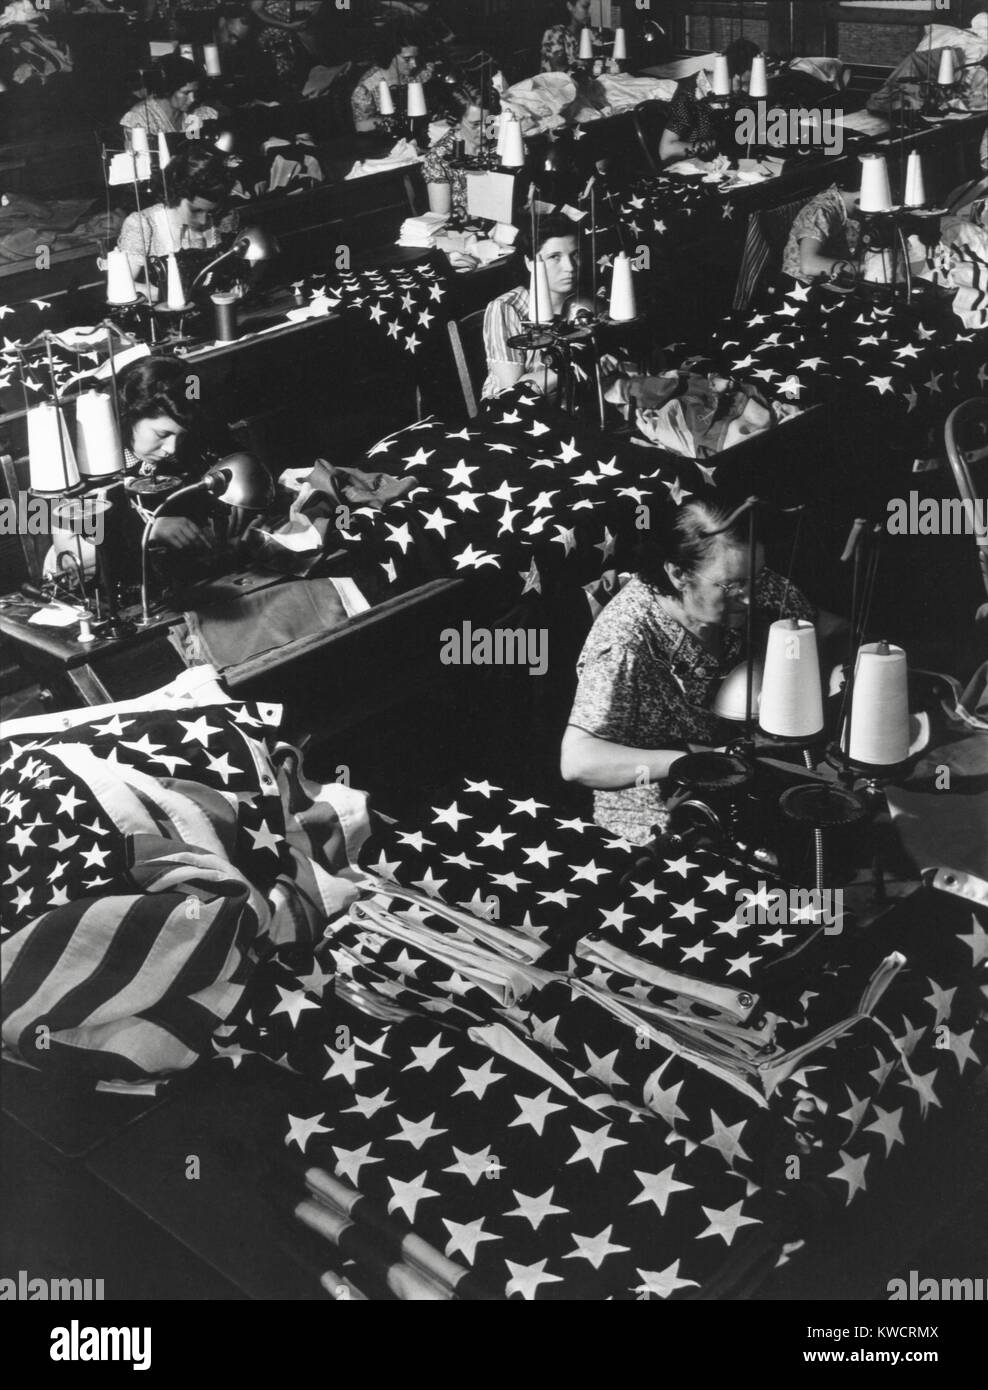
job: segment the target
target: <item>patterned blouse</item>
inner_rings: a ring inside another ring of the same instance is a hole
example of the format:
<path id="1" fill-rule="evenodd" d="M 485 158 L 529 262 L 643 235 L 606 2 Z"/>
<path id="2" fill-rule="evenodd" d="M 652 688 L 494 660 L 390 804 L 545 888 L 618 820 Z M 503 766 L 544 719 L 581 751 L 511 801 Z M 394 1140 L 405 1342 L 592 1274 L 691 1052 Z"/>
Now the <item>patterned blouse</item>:
<path id="1" fill-rule="evenodd" d="M 800 255 L 800 240 L 808 236 L 822 243 L 825 255 L 841 259 L 853 258 L 859 242 L 859 224 L 849 216 L 843 197 L 835 184 L 808 202 L 796 217 L 784 252 L 782 267 L 783 272 L 804 283 L 809 283 L 812 277 L 805 275 L 801 268 Z"/>
<path id="2" fill-rule="evenodd" d="M 220 222 L 201 231 L 190 227 L 182 221 L 180 211 L 159 203 L 139 212 L 135 211 L 125 218 L 118 237 L 117 249 L 126 251 L 133 275 L 143 275 L 145 249 L 149 257 L 162 257 L 181 250 L 205 250 L 219 246 L 222 235 L 238 230 L 238 220 L 235 213 L 227 216 Z"/>
<path id="3" fill-rule="evenodd" d="M 562 23 L 550 27 L 544 32 L 541 48 L 541 72 L 569 72 L 578 64 L 579 40 L 568 23 Z"/>
<path id="4" fill-rule="evenodd" d="M 631 748 L 686 750 L 691 742 L 717 747 L 738 734 L 738 726 L 725 723 L 710 709 L 721 683 L 744 657 L 745 629 L 725 629 L 721 655 L 716 657 L 666 611 L 656 590 L 639 578 L 632 578 L 599 615 L 587 639 L 578 662 L 579 684 L 568 723 L 594 736 Z M 665 822 L 665 803 L 656 786 L 594 791 L 595 822 L 637 844 L 650 843 L 652 827 Z M 765 569 L 756 583 L 756 608 L 760 628 L 779 617 L 785 591 L 785 580 Z M 782 615 L 813 620 L 816 612 L 799 591 L 790 587 Z"/>
<path id="5" fill-rule="evenodd" d="M 398 86 L 398 75 L 393 65 L 387 69 L 376 67 L 365 72 L 352 94 L 351 101 L 354 123 L 358 131 L 369 122 L 375 123 L 380 114 L 380 85 L 383 80 L 390 87 Z"/>
<path id="6" fill-rule="evenodd" d="M 453 157 L 453 147 L 457 138 L 457 130 L 453 128 L 428 150 L 423 161 L 423 175 L 426 183 L 449 184 L 452 198 L 452 214 L 455 220 L 465 221 L 467 217 L 467 182 L 465 169 L 459 168 L 450 168 L 450 162 Z"/>
<path id="7" fill-rule="evenodd" d="M 196 138 L 204 120 L 217 120 L 218 113 L 216 109 L 203 105 L 185 113 L 177 111 L 166 98 L 150 97 L 138 102 L 120 118 L 120 125 L 126 129 L 143 128 L 150 135 L 161 133 L 182 133 L 191 138 Z"/>

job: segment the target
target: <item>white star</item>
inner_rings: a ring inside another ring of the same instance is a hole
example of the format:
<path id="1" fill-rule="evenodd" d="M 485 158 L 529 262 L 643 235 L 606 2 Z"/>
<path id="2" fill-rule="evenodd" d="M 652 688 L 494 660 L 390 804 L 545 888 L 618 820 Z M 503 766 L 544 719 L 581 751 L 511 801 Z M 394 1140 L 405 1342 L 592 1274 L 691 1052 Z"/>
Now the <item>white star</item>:
<path id="1" fill-rule="evenodd" d="M 672 905 L 675 909 L 673 916 L 673 920 L 683 918 L 689 921 L 691 925 L 695 924 L 698 915 L 706 913 L 706 909 L 698 906 L 695 901 L 691 899 L 688 902 L 679 904 L 673 903 Z"/>
<path id="2" fill-rule="evenodd" d="M 431 897 L 439 897 L 441 888 L 446 884 L 448 880 L 441 880 L 433 876 L 431 869 L 428 869 L 424 878 L 413 882 L 412 886 L 420 889 Z"/>
<path id="3" fill-rule="evenodd" d="M 387 1087 L 379 1093 L 372 1097 L 355 1097 L 355 1104 L 341 1113 L 357 1113 L 366 1118 L 372 1118 L 379 1110 L 390 1107 L 394 1102 L 387 1099 L 389 1092 Z"/>
<path id="4" fill-rule="evenodd" d="M 505 1074 L 493 1072 L 494 1061 L 489 1058 L 482 1067 L 474 1069 L 461 1067 L 457 1067 L 463 1079 L 463 1084 L 452 1093 L 454 1096 L 465 1093 L 474 1095 L 479 1100 L 483 1099 L 488 1088 L 498 1080 L 503 1079 Z"/>
<path id="5" fill-rule="evenodd" d="M 652 1202 L 657 1208 L 660 1214 L 664 1216 L 670 1196 L 679 1191 L 692 1191 L 691 1185 L 676 1181 L 674 1176 L 675 1168 L 674 1164 L 658 1174 L 651 1174 L 635 1169 L 635 1174 L 642 1186 L 640 1194 L 631 1201 L 631 1205 Z"/>
<path id="6" fill-rule="evenodd" d="M 463 1152 L 454 1145 L 453 1152 L 456 1157 L 456 1163 L 443 1169 L 446 1172 L 465 1176 L 474 1188 L 483 1177 L 494 1178 L 504 1168 L 492 1153 L 491 1146 L 474 1153 Z"/>
<path id="7" fill-rule="evenodd" d="M 962 1075 L 968 1062 L 972 1062 L 977 1066 L 979 1062 L 979 1058 L 970 1045 L 974 1033 L 973 1029 L 965 1033 L 950 1031 L 950 1050 L 957 1060 L 959 1068 Z"/>
<path id="8" fill-rule="evenodd" d="M 447 1133 L 446 1129 L 432 1127 L 437 1113 L 434 1112 L 419 1122 L 413 1122 L 405 1119 L 400 1115 L 395 1116 L 401 1128 L 401 1133 L 387 1136 L 387 1142 L 407 1142 L 418 1152 L 431 1138 Z"/>
<path id="9" fill-rule="evenodd" d="M 427 451 L 420 447 L 413 455 L 402 459 L 407 469 L 418 467 L 424 467 L 435 452 L 435 450 Z"/>
<path id="10" fill-rule="evenodd" d="M 444 539 L 446 530 L 454 526 L 455 522 L 445 517 L 438 505 L 432 513 L 419 512 L 425 519 L 425 530 L 436 530 Z"/>
<path id="11" fill-rule="evenodd" d="M 435 817 L 433 824 L 445 824 L 455 831 L 460 821 L 468 820 L 472 817 L 458 811 L 458 802 L 454 801 L 448 808 L 431 807 Z"/>
<path id="12" fill-rule="evenodd" d="M 371 1142 L 352 1150 L 335 1146 L 331 1147 L 336 1158 L 335 1175 L 348 1181 L 355 1187 L 359 1186 L 359 1174 L 362 1167 L 368 1164 L 381 1163 L 383 1159 L 370 1156 Z"/>
<path id="13" fill-rule="evenodd" d="M 601 927 L 611 927 L 620 932 L 623 928 L 625 922 L 633 920 L 632 914 L 626 913 L 621 905 L 610 911 L 601 910 Z"/>
<path id="14" fill-rule="evenodd" d="M 968 944 L 971 948 L 973 957 L 972 966 L 976 966 L 983 960 L 988 959 L 988 934 L 975 917 L 972 917 L 972 933 L 959 935 L 958 939 Z"/>
<path id="15" fill-rule="evenodd" d="M 534 558 L 532 558 L 527 572 L 518 572 L 520 577 L 525 581 L 523 591 L 523 595 L 529 592 L 536 592 L 541 593 L 541 578 Z"/>
<path id="16" fill-rule="evenodd" d="M 703 1145 L 714 1149 L 723 1154 L 731 1167 L 735 1167 L 735 1160 L 739 1158 L 746 1161 L 751 1160 L 740 1145 L 740 1136 L 747 1122 L 743 1121 L 734 1126 L 726 1126 L 719 1118 L 715 1112 L 711 1110 L 712 1134 L 702 1141 Z"/>
<path id="17" fill-rule="evenodd" d="M 613 1224 L 607 1227 L 595 1237 L 583 1237 L 574 1232 L 573 1237 L 577 1248 L 562 1257 L 574 1259 L 579 1258 L 586 1259 L 596 1271 L 609 1255 L 626 1251 L 631 1248 L 610 1243 L 613 1230 Z"/>
<path id="18" fill-rule="evenodd" d="M 749 1224 L 761 1224 L 757 1219 L 741 1215 L 744 1198 L 735 1204 L 721 1211 L 704 1207 L 702 1209 L 709 1222 L 708 1228 L 699 1234 L 698 1239 L 718 1235 L 722 1237 L 729 1247 L 732 1243 L 734 1237 L 741 1226 Z"/>
<path id="19" fill-rule="evenodd" d="M 664 1270 L 659 1272 L 637 1269 L 636 1272 L 644 1282 L 636 1288 L 634 1292 L 652 1294 L 661 1298 L 666 1298 L 679 1289 L 689 1287 L 699 1287 L 696 1281 L 678 1278 L 680 1261 L 678 1258 Z"/>
<path id="20" fill-rule="evenodd" d="M 414 1060 L 403 1067 L 401 1071 L 406 1071 L 419 1068 L 428 1073 L 432 1071 L 441 1058 L 453 1049 L 441 1045 L 441 1034 L 437 1034 L 427 1046 L 412 1046 L 411 1050 L 414 1055 Z"/>
<path id="21" fill-rule="evenodd" d="M 742 972 L 750 978 L 751 970 L 751 966 L 759 962 L 762 957 L 755 956 L 748 952 L 739 957 L 734 959 L 728 958 L 728 964 L 730 967 L 728 974 L 738 972 Z"/>
<path id="22" fill-rule="evenodd" d="M 924 1002 L 928 1003 L 934 1008 L 937 1024 L 948 1018 L 951 1012 L 956 991 L 956 987 L 944 991 L 936 981 L 929 979 L 933 993 L 925 998 Z"/>
<path id="23" fill-rule="evenodd" d="M 416 1212 L 418 1203 L 429 1198 L 441 1196 L 438 1192 L 428 1188 L 425 1184 L 429 1173 L 425 1169 L 418 1177 L 408 1182 L 389 1177 L 388 1181 L 392 1189 L 393 1195 L 386 1206 L 389 1214 L 400 1211 L 406 1216 L 410 1224 L 414 1225 Z"/>
<path id="24" fill-rule="evenodd" d="M 573 880 L 578 881 L 582 880 L 597 884 L 602 876 L 612 874 L 611 870 L 598 867 L 592 860 L 582 866 L 573 866 L 572 871 Z"/>
<path id="25" fill-rule="evenodd" d="M 869 380 L 868 385 L 877 389 L 880 395 L 889 394 L 893 394 L 892 380 L 891 376 L 885 377 L 872 376 Z"/>
<path id="26" fill-rule="evenodd" d="M 541 845 L 529 848 L 522 847 L 522 851 L 526 856 L 525 865 L 538 864 L 548 869 L 551 867 L 550 862 L 551 858 L 561 857 L 561 852 L 549 849 L 548 843 L 544 841 Z"/>
<path id="27" fill-rule="evenodd" d="M 284 837 L 278 835 L 271 830 L 265 817 L 262 821 L 259 831 L 246 828 L 246 832 L 253 840 L 253 847 L 254 851 L 267 850 L 278 856 L 278 847 Z"/>
<path id="28" fill-rule="evenodd" d="M 98 845 L 94 845 L 92 848 L 84 852 L 81 857 L 83 865 L 87 867 L 104 867 L 106 860 L 109 856 L 109 851 L 102 850 Z"/>
<path id="29" fill-rule="evenodd" d="M 299 982 L 307 992 L 322 995 L 326 985 L 334 979 L 333 974 L 324 972 L 318 962 L 314 960 L 312 970 L 307 974 L 298 976 Z"/>
<path id="30" fill-rule="evenodd" d="M 71 788 L 67 793 L 57 795 L 59 814 L 63 814 L 70 818 L 74 817 L 75 807 L 85 804 L 83 800 L 77 797 L 74 789 Z"/>
<path id="31" fill-rule="evenodd" d="M 618 1049 L 614 1049 L 611 1053 L 604 1056 L 599 1056 L 585 1043 L 584 1048 L 589 1064 L 586 1070 L 588 1075 L 599 1081 L 608 1089 L 612 1089 L 616 1086 L 626 1084 L 613 1067 L 613 1062 L 618 1056 Z"/>
<path id="32" fill-rule="evenodd" d="M 507 1127 L 518 1127 L 529 1124 L 536 1134 L 541 1137 L 545 1123 L 550 1114 L 566 1109 L 562 1105 L 554 1103 L 548 1099 L 552 1093 L 549 1087 L 534 1099 L 519 1095 L 514 1096 L 519 1108 L 519 1114 Z"/>
<path id="33" fill-rule="evenodd" d="M 325 1111 L 316 1116 L 308 1118 L 302 1118 L 289 1115 L 289 1132 L 285 1140 L 285 1146 L 295 1143 L 304 1155 L 308 1141 L 313 1135 L 331 1132 L 331 1128 L 323 1127 L 321 1122 L 325 1117 Z"/>
<path id="34" fill-rule="evenodd" d="M 885 1150 L 886 1158 L 892 1151 L 897 1143 L 904 1144 L 900 1121 L 903 1112 L 902 1108 L 892 1111 L 887 1111 L 875 1103 L 875 1111 L 879 1118 L 865 1127 L 865 1132 L 873 1132 L 881 1135 L 885 1143 Z"/>
<path id="35" fill-rule="evenodd" d="M 178 719 L 177 721 L 186 731 L 182 739 L 182 743 L 193 741 L 199 742 L 203 746 L 207 748 L 211 735 L 221 733 L 221 728 L 217 726 L 209 726 L 207 716 L 205 715 L 191 722 Z M 130 745 L 126 744 L 124 746 L 138 747 L 137 744 Z"/>
<path id="36" fill-rule="evenodd" d="M 866 1191 L 865 1171 L 869 1158 L 867 1154 L 855 1160 L 843 1150 L 839 1150 L 842 1161 L 841 1167 L 827 1176 L 844 1181 L 848 1184 L 849 1190 L 847 1199 L 848 1206 L 858 1191 Z"/>
<path id="37" fill-rule="evenodd" d="M 444 1223 L 451 1237 L 445 1248 L 444 1254 L 449 1258 L 461 1253 L 471 1266 L 474 1262 L 477 1247 L 481 1241 L 499 1240 L 500 1237 L 483 1231 L 484 1218 L 482 1217 L 468 1223 L 458 1223 L 442 1217 Z"/>
<path id="38" fill-rule="evenodd" d="M 584 1160 L 589 1161 L 595 1172 L 600 1172 L 606 1152 L 611 1148 L 623 1146 L 625 1141 L 608 1137 L 612 1125 L 608 1123 L 596 1131 L 585 1131 L 574 1125 L 571 1125 L 572 1132 L 579 1141 L 577 1151 L 566 1161 L 568 1165 Z"/>
<path id="39" fill-rule="evenodd" d="M 389 534 L 387 538 L 388 543 L 396 544 L 401 548 L 402 554 L 406 554 L 413 541 L 408 524 L 404 523 L 397 527 L 385 522 Z"/>
<path id="40" fill-rule="evenodd" d="M 356 1054 L 356 1045 L 352 1044 L 345 1050 L 336 1049 L 323 1045 L 329 1062 L 329 1067 L 323 1076 L 323 1080 L 329 1080 L 341 1076 L 351 1087 L 355 1084 L 357 1073 L 372 1066 L 371 1062 L 358 1060 Z M 310 1008 L 312 1001 L 308 1001 Z"/>
<path id="41" fill-rule="evenodd" d="M 502 874 L 492 874 L 490 877 L 493 884 L 506 887 L 513 892 L 517 892 L 519 886 L 526 885 L 531 881 L 522 878 L 512 872 Z"/>
<path id="42" fill-rule="evenodd" d="M 505 1287 L 505 1294 L 520 1293 L 525 1300 L 533 1301 L 540 1283 L 562 1282 L 561 1277 L 545 1273 L 548 1260 L 544 1259 L 535 1264 L 526 1266 L 506 1260 L 505 1263 L 512 1275 Z"/>

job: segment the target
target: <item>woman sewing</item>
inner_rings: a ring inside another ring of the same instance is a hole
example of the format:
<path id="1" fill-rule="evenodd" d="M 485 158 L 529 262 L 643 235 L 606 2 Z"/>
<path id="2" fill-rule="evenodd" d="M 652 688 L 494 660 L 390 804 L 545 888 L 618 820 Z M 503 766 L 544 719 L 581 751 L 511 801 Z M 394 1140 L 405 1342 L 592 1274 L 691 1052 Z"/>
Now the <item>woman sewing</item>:
<path id="1" fill-rule="evenodd" d="M 197 106 L 200 75 L 194 63 L 176 54 L 170 54 L 160 60 L 155 69 L 157 94 L 147 94 L 130 108 L 119 120 L 125 130 L 140 128 L 153 137 L 160 133 L 179 133 L 197 139 L 204 121 L 217 119 L 218 113 L 213 107 Z"/>
<path id="2" fill-rule="evenodd" d="M 859 193 L 841 189 L 836 182 L 811 200 L 798 214 L 793 224 L 783 255 L 782 272 L 804 284 L 823 278 L 836 283 L 853 281 L 856 275 L 855 259 L 860 239 L 860 224 L 849 215 L 859 201 Z"/>
<path id="3" fill-rule="evenodd" d="M 146 258 L 161 257 L 183 250 L 208 250 L 219 247 L 223 237 L 234 232 L 237 226 L 235 213 L 224 217 L 223 212 L 229 192 L 229 178 L 223 156 L 213 150 L 190 144 L 169 163 L 162 176 L 162 199 L 147 208 L 129 214 L 121 226 L 117 246 L 126 253 L 134 276 L 143 280 Z"/>
<path id="4" fill-rule="evenodd" d="M 718 152 L 717 130 L 708 108 L 688 93 L 679 91 L 670 103 L 663 129 L 660 135 L 658 153 L 660 168 L 665 168 L 686 159 L 712 160 Z"/>
<path id="5" fill-rule="evenodd" d="M 435 69 L 432 64 L 421 65 L 419 44 L 415 36 L 396 33 L 387 47 L 387 53 L 380 64 L 364 72 L 352 95 L 351 102 L 355 129 L 361 133 L 372 132 L 382 127 L 383 121 L 381 109 L 381 83 L 392 89 L 406 87 L 413 81 L 425 83 L 431 80 Z"/>
<path id="6" fill-rule="evenodd" d="M 423 163 L 423 174 L 427 187 L 431 212 L 445 215 L 450 214 L 461 223 L 467 219 L 467 181 L 465 169 L 454 164 L 458 157 L 458 145 L 462 144 L 462 157 L 469 159 L 478 156 L 482 146 L 482 133 L 485 116 L 493 113 L 482 108 L 479 92 L 466 86 L 449 90 L 447 102 L 455 124 L 428 150 Z"/>
<path id="7" fill-rule="evenodd" d="M 580 63 L 579 50 L 583 30 L 589 27 L 591 18 L 591 0 L 566 0 L 564 17 L 561 22 L 551 26 L 544 32 L 541 45 L 541 72 L 569 72 Z"/>
<path id="8" fill-rule="evenodd" d="M 579 684 L 560 752 L 562 777 L 594 789 L 596 823 L 638 845 L 650 842 L 653 826 L 666 823 L 661 784 L 681 754 L 720 746 L 737 734 L 737 727 L 724 723 L 711 708 L 719 688 L 727 674 L 745 658 L 748 568 L 748 517 L 742 515 L 722 535 L 710 535 L 728 523 L 732 509 L 713 494 L 691 498 L 663 518 L 649 537 L 638 572 L 598 616 L 578 661 Z M 762 546 L 757 547 L 755 598 L 759 629 L 783 615 L 815 621 L 818 616 L 802 594 L 763 566 Z M 828 614 L 822 621 L 828 636 L 841 625 Z"/>
<path id="9" fill-rule="evenodd" d="M 579 269 L 578 238 L 573 222 L 563 215 L 553 214 L 539 220 L 535 241 L 526 227 L 519 235 L 517 245 L 527 269 L 528 283 L 505 293 L 489 303 L 485 312 L 483 335 L 489 373 L 482 391 L 483 399 L 492 398 L 523 380 L 528 380 L 541 389 L 554 390 L 555 378 L 542 351 L 510 346 L 510 340 L 523 332 L 534 316 L 529 287 L 535 257 L 539 257 L 545 266 L 551 312 L 554 317 L 560 315 L 566 302 L 577 290 Z"/>

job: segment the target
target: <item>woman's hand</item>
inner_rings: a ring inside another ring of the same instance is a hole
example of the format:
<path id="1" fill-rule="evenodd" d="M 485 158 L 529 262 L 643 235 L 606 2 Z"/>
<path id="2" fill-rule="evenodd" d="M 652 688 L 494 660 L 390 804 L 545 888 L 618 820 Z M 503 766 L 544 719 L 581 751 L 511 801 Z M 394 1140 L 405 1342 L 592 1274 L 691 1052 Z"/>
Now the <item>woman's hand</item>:
<path id="1" fill-rule="evenodd" d="M 151 529 L 149 539 L 157 544 L 179 550 L 205 550 L 208 545 L 206 535 L 198 525 L 185 517 L 164 517 L 156 520 Z"/>

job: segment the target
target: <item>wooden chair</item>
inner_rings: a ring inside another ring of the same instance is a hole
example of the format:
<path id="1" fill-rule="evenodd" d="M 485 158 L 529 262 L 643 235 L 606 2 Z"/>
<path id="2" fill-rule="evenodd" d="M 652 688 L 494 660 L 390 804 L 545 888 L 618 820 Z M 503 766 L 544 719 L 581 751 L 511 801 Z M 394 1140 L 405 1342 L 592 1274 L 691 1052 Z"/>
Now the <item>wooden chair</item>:
<path id="1" fill-rule="evenodd" d="M 486 356 L 483 340 L 483 326 L 485 309 L 479 309 L 458 320 L 450 320 L 448 327 L 449 338 L 467 416 L 471 420 L 476 419 L 479 412 L 479 402 L 487 371 Z"/>
<path id="2" fill-rule="evenodd" d="M 745 310 L 750 307 L 770 267 L 781 268 L 783 253 L 796 218 L 808 200 L 804 198 L 777 207 L 755 211 L 749 217 L 746 238 L 732 307 L 736 310 Z"/>
<path id="3" fill-rule="evenodd" d="M 945 427 L 945 444 L 957 490 L 971 519 L 983 585 L 988 596 L 988 518 L 984 515 L 988 507 L 988 397 L 969 399 L 955 408 L 948 417 Z M 978 608 L 977 618 L 980 622 L 988 619 L 988 602 Z"/>

